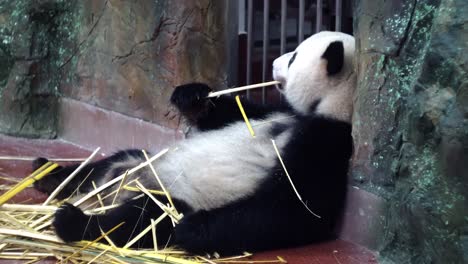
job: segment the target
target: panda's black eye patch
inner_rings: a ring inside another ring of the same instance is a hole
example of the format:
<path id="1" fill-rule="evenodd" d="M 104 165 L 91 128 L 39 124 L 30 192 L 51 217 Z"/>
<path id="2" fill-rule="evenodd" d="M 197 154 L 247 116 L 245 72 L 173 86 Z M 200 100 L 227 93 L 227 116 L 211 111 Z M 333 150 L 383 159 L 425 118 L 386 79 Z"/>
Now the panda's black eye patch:
<path id="1" fill-rule="evenodd" d="M 288 65 L 288 69 L 294 61 L 296 57 L 297 53 L 298 52 L 295 52 L 289 61 Z"/>

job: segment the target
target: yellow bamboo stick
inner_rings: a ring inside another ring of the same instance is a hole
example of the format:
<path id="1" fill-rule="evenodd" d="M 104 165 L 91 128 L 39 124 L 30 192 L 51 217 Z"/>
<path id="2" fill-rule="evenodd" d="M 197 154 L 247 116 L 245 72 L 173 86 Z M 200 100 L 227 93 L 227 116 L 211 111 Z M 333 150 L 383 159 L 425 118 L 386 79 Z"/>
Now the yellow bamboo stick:
<path id="1" fill-rule="evenodd" d="M 243 117 L 249 131 L 253 138 L 254 137 L 255 139 L 255 134 L 249 121 L 242 105 L 240 101 L 240 97 L 237 95 L 235 98 L 236 101 Z"/>
<path id="2" fill-rule="evenodd" d="M 28 176 L 21 181 L 12 188 L 0 196 L 0 205 L 3 205 L 5 203 L 17 194 L 32 184 L 36 181 L 39 180 L 56 168 L 59 164 L 48 162 Z"/>

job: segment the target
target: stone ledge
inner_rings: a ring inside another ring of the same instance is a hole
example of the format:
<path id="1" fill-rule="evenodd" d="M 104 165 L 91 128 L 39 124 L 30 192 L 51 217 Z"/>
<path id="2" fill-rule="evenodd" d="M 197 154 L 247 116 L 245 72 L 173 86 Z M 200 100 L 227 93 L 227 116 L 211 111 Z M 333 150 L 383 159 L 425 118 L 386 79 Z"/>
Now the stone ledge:
<path id="1" fill-rule="evenodd" d="M 171 129 L 112 111 L 107 110 L 68 98 L 61 98 L 59 106 L 58 136 L 62 139 L 90 149 L 101 147 L 101 151 L 108 154 L 122 149 L 133 148 L 142 148 L 152 151 L 158 151 L 170 145 L 183 138 L 183 134 L 179 131 Z"/>
<path id="2" fill-rule="evenodd" d="M 355 186 L 349 186 L 347 195 L 346 204 L 341 225 L 338 234 L 339 238 L 368 248 L 372 250 L 377 250 L 380 242 L 380 237 L 383 233 L 383 220 L 385 204 L 385 200 L 382 198 L 372 193 L 366 191 Z"/>

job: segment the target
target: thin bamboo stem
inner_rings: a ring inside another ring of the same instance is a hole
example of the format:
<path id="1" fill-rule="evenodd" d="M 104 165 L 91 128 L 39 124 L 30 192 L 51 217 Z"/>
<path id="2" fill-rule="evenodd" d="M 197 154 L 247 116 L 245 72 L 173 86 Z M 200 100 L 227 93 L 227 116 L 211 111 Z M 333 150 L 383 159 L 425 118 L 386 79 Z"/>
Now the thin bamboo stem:
<path id="1" fill-rule="evenodd" d="M 318 215 L 311 210 L 302 199 L 302 198 L 296 188 L 285 166 L 275 142 L 275 140 L 271 139 L 274 149 L 278 157 L 287 177 L 295 193 L 301 202 L 310 213 L 318 218 L 320 218 L 322 217 Z"/>
<path id="2" fill-rule="evenodd" d="M 77 201 L 72 205 L 77 206 L 78 206 L 87 200 L 103 190 L 107 188 L 120 181 L 126 174 L 130 175 L 134 173 L 160 157 L 169 151 L 167 150 L 169 149 L 165 149 L 160 152 L 147 161 L 142 163 L 136 167 L 121 175 L 106 183 L 99 187 L 95 190 L 89 193 L 79 200 Z"/>
<path id="3" fill-rule="evenodd" d="M 82 170 L 91 160 L 97 154 L 100 149 L 100 147 L 96 148 L 94 152 L 83 162 L 77 168 L 52 192 L 47 199 L 43 204 L 44 205 L 48 205 L 65 186 Z"/>
<path id="4" fill-rule="evenodd" d="M 227 89 L 221 91 L 213 92 L 209 93 L 207 97 L 208 98 L 216 97 L 222 95 L 237 92 L 247 90 L 264 87 L 273 85 L 280 84 L 280 82 L 276 81 L 269 81 L 271 82 L 267 82 L 255 84 L 244 86 L 239 87 L 235 88 Z"/>

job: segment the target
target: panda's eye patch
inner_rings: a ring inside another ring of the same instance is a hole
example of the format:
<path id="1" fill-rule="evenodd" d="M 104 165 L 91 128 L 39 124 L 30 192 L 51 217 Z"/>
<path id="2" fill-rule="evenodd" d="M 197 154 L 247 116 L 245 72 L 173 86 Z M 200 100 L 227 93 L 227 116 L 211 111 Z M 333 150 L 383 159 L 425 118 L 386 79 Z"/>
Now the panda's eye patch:
<path id="1" fill-rule="evenodd" d="M 288 69 L 294 61 L 296 57 L 297 53 L 298 52 L 295 52 L 289 61 L 288 65 Z"/>

